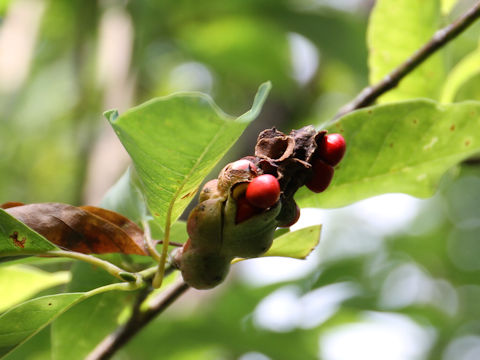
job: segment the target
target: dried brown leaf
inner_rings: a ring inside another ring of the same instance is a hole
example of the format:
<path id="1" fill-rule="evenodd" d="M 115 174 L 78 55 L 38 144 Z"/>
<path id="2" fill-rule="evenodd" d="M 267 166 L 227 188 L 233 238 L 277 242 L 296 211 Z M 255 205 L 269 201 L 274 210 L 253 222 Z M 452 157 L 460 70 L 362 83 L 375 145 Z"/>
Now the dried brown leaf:
<path id="1" fill-rule="evenodd" d="M 118 213 L 104 209 L 89 206 L 77 207 L 60 203 L 40 203 L 36 204 L 21 205 L 7 208 L 7 212 L 58 246 L 70 250 L 88 254 L 120 253 L 131 254 L 147 255 L 143 242 L 143 232 L 137 225 Z"/>

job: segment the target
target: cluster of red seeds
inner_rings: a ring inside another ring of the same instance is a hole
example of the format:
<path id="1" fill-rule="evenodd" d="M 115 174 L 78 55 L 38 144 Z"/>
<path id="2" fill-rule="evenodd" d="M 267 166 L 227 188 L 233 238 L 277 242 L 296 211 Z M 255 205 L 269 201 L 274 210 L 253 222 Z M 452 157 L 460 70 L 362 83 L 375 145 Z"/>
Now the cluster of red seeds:
<path id="1" fill-rule="evenodd" d="M 240 223 L 276 204 L 280 197 L 281 189 L 278 181 L 273 175 L 265 174 L 254 178 L 246 187 L 246 191 L 237 198 L 237 204 L 236 223 Z M 324 136 L 319 146 L 318 155 L 312 162 L 312 175 L 305 184 L 308 189 L 316 193 L 320 193 L 327 189 L 333 177 L 334 171 L 334 167 L 340 162 L 344 155 L 346 147 L 344 137 L 339 134 L 329 134 Z M 246 159 L 242 159 L 233 163 L 232 167 L 236 169 L 249 169 L 256 173 L 255 165 Z M 296 216 L 287 224 L 279 224 L 284 227 L 288 227 L 294 224 L 298 221 L 300 214 L 300 210 L 298 206 L 296 208 Z"/>
<path id="2" fill-rule="evenodd" d="M 336 133 L 325 135 L 319 145 L 318 156 L 312 162 L 312 176 L 306 184 L 307 188 L 316 193 L 320 193 L 327 189 L 333 177 L 334 171 L 334 167 L 340 162 L 344 155 L 346 147 L 345 141 L 342 135 Z"/>
<path id="3" fill-rule="evenodd" d="M 325 191 L 332 179 L 335 165 L 339 163 L 345 153 L 345 142 L 342 136 L 338 134 L 327 135 L 325 131 L 317 131 L 310 125 L 286 135 L 274 128 L 262 131 L 259 135 L 255 149 L 255 156 L 248 156 L 225 166 L 216 179 L 207 182 L 200 193 L 198 205 L 190 212 L 187 222 L 187 230 L 189 239 L 182 248 L 175 252 L 172 257 L 172 264 L 181 270 L 183 278 L 189 285 L 198 289 L 209 289 L 221 283 L 228 273 L 232 259 L 257 257 L 264 253 L 271 247 L 277 227 L 288 227 L 296 223 L 300 215 L 300 210 L 293 197 L 299 188 L 305 185 L 314 192 Z"/>

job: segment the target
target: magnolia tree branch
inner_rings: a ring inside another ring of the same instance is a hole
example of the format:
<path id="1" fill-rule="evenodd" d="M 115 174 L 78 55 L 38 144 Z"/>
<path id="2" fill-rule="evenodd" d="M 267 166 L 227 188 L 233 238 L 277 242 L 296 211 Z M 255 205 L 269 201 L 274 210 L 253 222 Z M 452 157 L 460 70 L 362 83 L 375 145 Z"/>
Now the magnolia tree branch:
<path id="1" fill-rule="evenodd" d="M 386 76 L 379 82 L 362 90 L 354 100 L 343 107 L 334 118 L 338 118 L 352 111 L 368 105 L 375 101 L 378 97 L 393 88 L 409 73 L 417 67 L 425 60 L 448 42 L 457 36 L 475 21 L 480 15 L 480 2 L 479 2 L 453 23 L 446 27 L 437 31 L 431 39 L 408 59 Z M 142 311 L 140 307 L 143 301 L 153 289 L 146 290 L 140 295 L 134 307 L 130 318 L 127 323 L 105 338 L 88 356 L 86 360 L 93 360 L 108 359 L 151 321 L 157 316 L 164 311 L 182 295 L 189 287 L 185 282 L 180 281 L 154 299 L 146 310 Z"/>
<path id="2" fill-rule="evenodd" d="M 459 18 L 449 25 L 435 32 L 432 38 L 403 63 L 388 74 L 379 82 L 363 89 L 352 101 L 341 108 L 334 118 L 337 119 L 350 112 L 369 105 L 373 103 L 378 97 L 397 86 L 402 79 L 442 47 L 461 33 L 480 17 L 480 0 Z"/>
<path id="3" fill-rule="evenodd" d="M 179 297 L 190 287 L 185 282 L 179 281 L 170 288 L 163 292 L 156 298 L 152 300 L 149 307 L 143 311 L 139 308 L 152 289 L 145 291 L 138 298 L 133 310 L 132 315 L 125 325 L 119 328 L 113 333 L 109 335 L 88 355 L 87 360 L 99 360 L 108 359 L 118 350 L 123 346 L 142 329 L 161 313 L 167 309 Z"/>

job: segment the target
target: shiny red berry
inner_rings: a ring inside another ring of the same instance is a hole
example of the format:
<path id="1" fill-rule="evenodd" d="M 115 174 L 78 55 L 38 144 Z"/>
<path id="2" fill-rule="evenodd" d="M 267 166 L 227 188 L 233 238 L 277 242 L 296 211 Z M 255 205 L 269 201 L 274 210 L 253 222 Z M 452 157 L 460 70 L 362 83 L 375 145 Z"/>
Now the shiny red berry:
<path id="1" fill-rule="evenodd" d="M 246 199 L 250 204 L 259 208 L 265 209 L 270 207 L 277 203 L 279 199 L 280 195 L 280 186 L 278 180 L 273 176 L 269 174 L 264 174 L 266 175 L 261 175 L 253 179 L 248 185 L 246 192 Z"/>
<path id="2" fill-rule="evenodd" d="M 330 165 L 320 159 L 315 159 L 312 164 L 312 176 L 306 184 L 307 188 L 316 193 L 323 192 L 329 185 L 333 177 L 334 172 L 334 168 Z"/>
<path id="3" fill-rule="evenodd" d="M 320 158 L 330 165 L 333 166 L 337 165 L 343 157 L 346 149 L 346 144 L 343 136 L 337 133 L 332 134 L 328 134 L 323 137 L 319 146 L 319 154 Z"/>
<path id="4" fill-rule="evenodd" d="M 235 222 L 237 224 L 247 220 L 255 215 L 260 213 L 263 210 L 257 208 L 253 206 L 248 202 L 244 196 L 237 199 L 237 209 L 236 213 Z"/>

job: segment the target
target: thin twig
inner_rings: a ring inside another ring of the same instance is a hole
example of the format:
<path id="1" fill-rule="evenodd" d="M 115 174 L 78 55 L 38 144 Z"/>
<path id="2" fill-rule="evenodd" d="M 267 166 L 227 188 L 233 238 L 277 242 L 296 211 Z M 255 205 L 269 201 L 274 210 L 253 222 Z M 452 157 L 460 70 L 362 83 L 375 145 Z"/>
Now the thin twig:
<path id="1" fill-rule="evenodd" d="M 49 251 L 42 254 L 41 255 L 60 257 L 65 257 L 87 262 L 95 266 L 102 268 L 113 276 L 118 278 L 124 281 L 135 282 L 142 282 L 142 280 L 138 274 L 128 272 L 107 261 L 98 258 L 90 255 L 72 251 L 55 250 L 53 251 Z"/>
<path id="2" fill-rule="evenodd" d="M 455 21 L 444 28 L 437 31 L 429 41 L 414 53 L 407 60 L 385 76 L 382 80 L 375 84 L 364 88 L 352 101 L 341 108 L 334 118 L 337 119 L 350 112 L 371 104 L 380 96 L 389 90 L 397 86 L 402 79 L 429 57 L 451 40 L 457 36 L 473 23 L 476 19 L 480 17 L 480 2 L 479 2 L 471 8 Z"/>
<path id="3" fill-rule="evenodd" d="M 116 351 L 122 347 L 134 336 L 157 316 L 165 310 L 190 287 L 185 282 L 179 281 L 169 289 L 161 293 L 157 298 L 153 299 L 148 309 L 144 311 L 139 311 L 139 304 L 137 301 L 136 311 L 134 311 L 135 316 L 131 316 L 128 322 L 123 326 L 119 328 L 113 333 L 108 336 L 88 355 L 87 360 L 102 360 L 109 359 Z"/>

